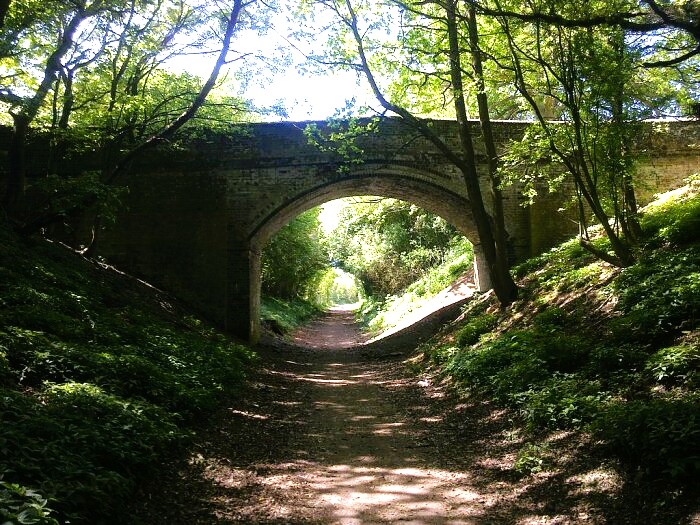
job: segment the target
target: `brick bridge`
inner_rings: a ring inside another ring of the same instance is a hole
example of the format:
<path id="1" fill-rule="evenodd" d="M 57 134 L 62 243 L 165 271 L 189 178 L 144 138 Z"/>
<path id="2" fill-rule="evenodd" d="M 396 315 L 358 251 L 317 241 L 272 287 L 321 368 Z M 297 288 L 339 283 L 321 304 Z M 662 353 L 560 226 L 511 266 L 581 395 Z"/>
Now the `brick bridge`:
<path id="1" fill-rule="evenodd" d="M 445 218 L 475 244 L 477 287 L 488 289 L 471 214 L 461 174 L 426 141 L 396 119 L 383 119 L 377 131 L 358 139 L 362 163 L 344 165 L 336 154 L 310 145 L 303 131 L 307 123 L 289 122 L 245 125 L 241 132 L 195 140 L 184 150 L 154 151 L 134 167 L 130 176 L 126 210 L 100 243 L 101 251 L 112 262 L 176 294 L 233 334 L 255 341 L 259 328 L 260 284 L 260 251 L 270 237 L 281 227 L 303 211 L 337 198 L 360 195 L 391 197 L 409 201 Z M 643 142 L 648 160 L 642 169 L 648 193 L 675 186 L 689 174 L 700 171 L 700 122 L 648 123 Z M 566 193 L 545 194 L 530 206 L 525 206 L 516 188 L 509 188 L 504 195 L 506 223 L 514 261 L 540 253 L 576 231 L 574 224 L 559 212 Z M 495 122 L 495 138 L 502 149 L 511 139 L 521 139 L 527 122 Z M 454 121 L 433 121 L 433 129 L 449 143 L 458 146 L 457 127 Z M 478 140 L 476 146 L 485 186 L 486 166 L 483 145 Z M 477 123 L 473 123 L 475 136 L 480 136 Z"/>

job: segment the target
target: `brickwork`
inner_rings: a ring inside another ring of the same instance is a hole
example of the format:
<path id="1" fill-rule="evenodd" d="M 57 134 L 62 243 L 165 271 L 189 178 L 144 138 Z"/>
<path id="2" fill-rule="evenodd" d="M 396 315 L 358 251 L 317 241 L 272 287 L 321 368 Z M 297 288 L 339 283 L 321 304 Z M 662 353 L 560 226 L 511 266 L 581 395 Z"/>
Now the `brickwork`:
<path id="1" fill-rule="evenodd" d="M 477 238 L 461 173 L 426 140 L 396 119 L 383 119 L 378 130 L 356 140 L 361 153 L 356 163 L 310 145 L 303 131 L 307 123 L 273 123 L 242 126 L 229 133 L 194 139 L 186 147 L 150 151 L 131 169 L 126 207 L 116 226 L 106 232 L 100 246 L 101 252 L 117 265 L 142 276 L 182 297 L 209 317 L 242 337 L 255 337 L 258 328 L 260 250 L 270 236 L 299 213 L 333 199 L 355 195 L 375 195 L 405 199 L 446 218 L 475 243 Z M 653 193 L 678 186 L 685 177 L 700 170 L 700 122 L 648 123 L 639 131 L 637 148 L 645 157 L 637 175 L 641 201 L 647 201 Z M 516 187 L 504 191 L 504 210 L 513 260 L 520 260 L 546 250 L 577 231 L 574 223 L 559 210 L 572 195 L 571 185 L 564 185 L 558 193 L 544 193 L 530 206 L 526 206 Z M 502 151 L 510 140 L 521 140 L 528 123 L 503 121 L 493 123 L 497 145 Z M 431 126 L 442 139 L 457 148 L 458 136 L 455 121 L 432 121 Z M 477 122 L 472 124 L 483 190 L 488 188 L 486 159 Z M 83 153 L 66 161 L 64 170 L 97 169 L 99 158 Z M 40 154 L 29 157 L 37 173 L 41 174 L 43 159 Z"/>

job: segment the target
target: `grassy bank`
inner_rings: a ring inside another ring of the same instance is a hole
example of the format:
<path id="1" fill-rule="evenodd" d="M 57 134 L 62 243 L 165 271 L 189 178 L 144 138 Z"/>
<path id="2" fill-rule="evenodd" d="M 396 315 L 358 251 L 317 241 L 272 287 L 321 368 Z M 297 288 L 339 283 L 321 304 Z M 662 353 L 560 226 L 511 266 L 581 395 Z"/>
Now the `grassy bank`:
<path id="1" fill-rule="evenodd" d="M 263 296 L 261 304 L 261 322 L 263 327 L 279 335 L 284 335 L 305 324 L 315 316 L 319 314 L 322 310 L 319 306 L 299 298 L 289 299 L 285 299 Z"/>
<path id="2" fill-rule="evenodd" d="M 464 239 L 454 245 L 443 263 L 432 268 L 420 279 L 410 285 L 400 294 L 382 298 L 372 297 L 365 297 L 358 312 L 359 320 L 371 334 L 377 334 L 399 324 L 403 318 L 422 306 L 428 300 L 450 285 L 473 267 L 473 251 L 471 243 Z"/>
<path id="3" fill-rule="evenodd" d="M 154 474 L 162 459 L 186 444 L 195 426 L 241 387 L 245 369 L 254 355 L 179 307 L 165 295 L 136 280 L 82 258 L 63 247 L 43 241 L 23 241 L 0 228 L 0 455 L 0 523 L 55 523 L 53 519 L 75 523 L 129 523 L 124 504 L 133 497 L 140 481 Z"/>
<path id="4" fill-rule="evenodd" d="M 624 480 L 647 491 L 638 504 L 649 523 L 668 522 L 664 515 L 669 512 L 674 520 L 684 511 L 672 508 L 680 500 L 692 505 L 693 486 L 700 475 L 700 200 L 697 181 L 683 191 L 674 192 L 647 210 L 642 219 L 644 239 L 635 265 L 619 270 L 597 260 L 573 240 L 516 268 L 522 298 L 505 310 L 500 310 L 491 295 L 470 302 L 461 319 L 423 347 L 422 364 L 453 383 L 465 396 L 492 400 L 511 412 L 515 427 L 523 431 L 521 449 L 511 468 L 520 475 L 555 472 L 565 454 L 555 446 L 557 437 L 570 432 L 580 435 L 589 454 L 611 461 Z M 597 245 L 606 248 L 602 238 Z"/>

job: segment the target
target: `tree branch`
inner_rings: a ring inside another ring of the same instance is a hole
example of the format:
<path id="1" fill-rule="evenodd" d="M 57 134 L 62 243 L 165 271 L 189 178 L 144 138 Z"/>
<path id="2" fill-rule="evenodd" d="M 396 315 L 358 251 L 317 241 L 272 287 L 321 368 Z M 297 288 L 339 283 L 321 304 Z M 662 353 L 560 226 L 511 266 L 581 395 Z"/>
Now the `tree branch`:
<path id="1" fill-rule="evenodd" d="M 229 51 L 233 34 L 237 26 L 243 4 L 242 0 L 234 0 L 234 4 L 229 14 L 225 32 L 223 37 L 222 48 L 209 76 L 192 103 L 186 110 L 161 131 L 140 144 L 130 151 L 107 176 L 105 182 L 111 182 L 124 172 L 131 162 L 144 151 L 170 138 L 183 126 L 194 117 L 198 110 L 204 105 L 207 97 L 215 85 L 222 68 L 226 63 L 226 58 Z"/>

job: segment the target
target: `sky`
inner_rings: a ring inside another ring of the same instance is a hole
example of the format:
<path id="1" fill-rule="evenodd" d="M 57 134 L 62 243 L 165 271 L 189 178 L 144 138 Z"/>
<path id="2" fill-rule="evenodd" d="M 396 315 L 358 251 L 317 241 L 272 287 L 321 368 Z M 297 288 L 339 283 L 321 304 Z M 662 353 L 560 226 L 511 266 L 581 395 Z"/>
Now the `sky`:
<path id="1" fill-rule="evenodd" d="M 263 110 L 282 105 L 288 115 L 262 114 L 260 120 L 287 120 L 291 121 L 322 120 L 334 116 L 338 110 L 346 107 L 349 101 L 354 100 L 357 107 L 377 104 L 366 84 L 359 82 L 357 73 L 349 71 L 321 72 L 317 74 L 304 71 L 305 53 L 311 53 L 312 48 L 323 44 L 321 35 L 317 42 L 306 42 L 294 41 L 292 46 L 285 36 L 293 32 L 285 13 L 273 16 L 271 29 L 262 35 L 253 30 L 242 30 L 231 45 L 234 52 L 231 56 L 246 55 L 246 59 L 233 61 L 230 70 L 247 79 L 238 95 L 253 102 L 254 106 Z M 170 68 L 177 72 L 181 71 L 207 78 L 216 57 L 205 58 L 179 57 L 170 62 Z M 262 56 L 263 60 L 256 60 L 253 56 Z"/>
<path id="2" fill-rule="evenodd" d="M 362 101 L 367 98 L 364 94 L 364 87 L 358 84 L 356 76 L 353 72 L 342 72 L 328 73 L 323 76 L 299 73 L 295 66 L 290 66 L 287 70 L 276 74 L 272 81 L 263 85 L 250 83 L 244 94 L 245 98 L 251 99 L 256 107 L 267 108 L 281 102 L 287 111 L 288 117 L 283 119 L 293 121 L 316 120 L 323 120 L 334 115 L 337 110 L 346 106 L 347 101 L 353 99 Z M 272 116 L 273 121 L 282 119 Z"/>
<path id="3" fill-rule="evenodd" d="M 319 74 L 305 73 L 302 64 L 305 58 L 302 52 L 293 48 L 288 51 L 289 65 L 274 72 L 250 76 L 241 95 L 252 102 L 255 107 L 266 109 L 282 104 L 286 112 L 286 117 L 273 113 L 262 116 L 261 120 L 277 121 L 281 120 L 292 121 L 323 120 L 333 116 L 352 100 L 357 107 L 377 105 L 367 86 L 362 83 L 355 72 L 347 71 L 338 71 Z M 269 57 L 274 57 L 282 47 L 288 47 L 286 40 L 278 33 L 272 31 L 261 37 L 249 31 L 235 43 L 239 52 L 251 51 Z M 340 213 L 348 203 L 341 199 L 324 203 L 319 219 L 325 232 L 329 233 L 338 225 Z M 208 76 L 213 61 L 202 60 L 194 61 L 186 58 L 171 65 L 173 69 L 186 72 L 204 77 Z M 280 22 L 277 27 L 283 27 L 284 23 Z M 255 65 L 252 70 L 260 67 Z"/>

